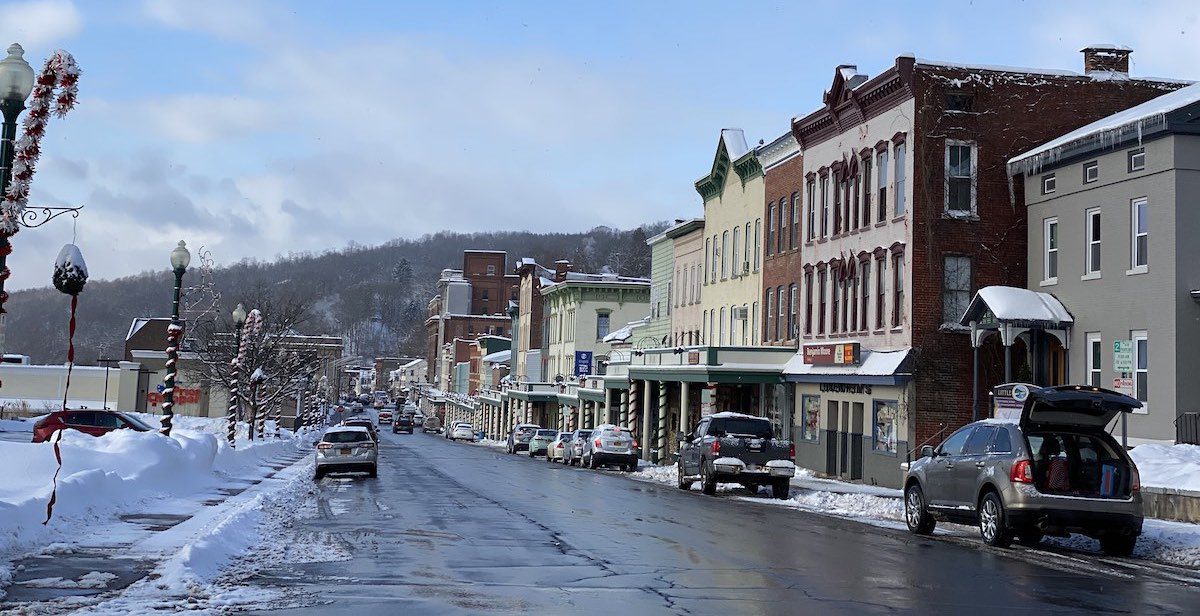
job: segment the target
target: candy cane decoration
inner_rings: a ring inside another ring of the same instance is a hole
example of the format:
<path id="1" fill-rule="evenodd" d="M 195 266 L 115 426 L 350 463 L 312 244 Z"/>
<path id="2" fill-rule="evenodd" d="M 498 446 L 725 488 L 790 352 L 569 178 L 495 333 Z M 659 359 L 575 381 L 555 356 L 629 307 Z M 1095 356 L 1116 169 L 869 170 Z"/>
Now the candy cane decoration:
<path id="1" fill-rule="evenodd" d="M 276 439 L 280 438 L 280 426 L 282 413 L 281 408 L 281 402 L 277 400 L 274 404 L 273 420 L 274 422 L 274 436 Z"/>
<path id="2" fill-rule="evenodd" d="M 164 379 L 164 388 L 162 394 L 162 400 L 163 414 L 161 420 L 161 432 L 169 437 L 172 429 L 174 401 L 173 397 L 177 372 L 177 360 L 179 343 L 183 333 L 183 326 L 177 323 L 173 323 L 168 326 L 167 333 L 167 344 L 166 353 L 168 358 L 165 365 L 166 373 Z"/>
<path id="3" fill-rule="evenodd" d="M 23 121 L 23 135 L 13 144 L 14 158 L 10 181 L 0 207 L 0 257 L 5 258 L 13 252 L 9 238 L 19 231 L 21 218 L 27 204 L 30 186 L 40 154 L 40 141 L 44 135 L 46 124 L 50 116 L 64 117 L 76 104 L 78 91 L 77 84 L 80 72 L 73 57 L 65 51 L 57 50 L 46 61 L 44 68 L 36 80 L 29 103 L 29 110 Z M 0 281 L 7 280 L 11 272 L 5 264 L 0 271 Z M 4 305 L 8 298 L 7 292 L 0 292 L 0 313 L 4 313 Z M 21 54 L 24 50 L 18 45 L 9 46 L 9 54 Z"/>

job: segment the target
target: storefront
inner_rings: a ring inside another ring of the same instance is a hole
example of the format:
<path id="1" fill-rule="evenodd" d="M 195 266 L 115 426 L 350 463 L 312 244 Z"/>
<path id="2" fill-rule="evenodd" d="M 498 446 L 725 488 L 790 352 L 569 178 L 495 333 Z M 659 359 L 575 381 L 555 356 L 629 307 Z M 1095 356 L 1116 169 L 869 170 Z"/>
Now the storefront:
<path id="1" fill-rule="evenodd" d="M 910 349 L 875 351 L 862 349 L 857 342 L 806 345 L 783 369 L 783 379 L 793 385 L 794 420 L 791 436 L 795 444 L 795 464 L 818 473 L 873 485 L 900 487 L 902 480 L 900 464 L 908 460 L 912 430 L 913 389 L 909 367 Z"/>

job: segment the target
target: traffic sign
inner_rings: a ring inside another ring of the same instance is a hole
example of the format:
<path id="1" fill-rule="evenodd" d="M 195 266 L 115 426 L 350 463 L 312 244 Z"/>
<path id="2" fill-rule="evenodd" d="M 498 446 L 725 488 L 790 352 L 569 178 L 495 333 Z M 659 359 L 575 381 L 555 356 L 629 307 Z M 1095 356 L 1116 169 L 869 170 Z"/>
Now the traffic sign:
<path id="1" fill-rule="evenodd" d="M 1113 342 L 1113 371 L 1119 373 L 1132 373 L 1134 369 L 1133 344 L 1131 340 L 1118 340 Z"/>

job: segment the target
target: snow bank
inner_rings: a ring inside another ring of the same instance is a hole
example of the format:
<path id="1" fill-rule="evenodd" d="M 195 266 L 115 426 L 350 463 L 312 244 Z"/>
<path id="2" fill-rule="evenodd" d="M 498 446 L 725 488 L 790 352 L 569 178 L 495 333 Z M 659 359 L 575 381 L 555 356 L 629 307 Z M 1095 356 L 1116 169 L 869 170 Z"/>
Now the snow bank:
<path id="1" fill-rule="evenodd" d="M 100 438 L 73 431 L 64 432 L 61 444 L 62 468 L 58 480 L 57 499 L 50 524 L 43 525 L 57 465 L 51 443 L 0 442 L 0 459 L 6 462 L 5 477 L 0 483 L 0 553 L 39 543 L 45 544 L 55 540 L 73 540 L 96 524 L 116 514 L 136 508 L 142 501 L 187 495 L 228 485 L 230 477 L 252 471 L 261 472 L 267 461 L 301 445 L 298 439 L 241 442 L 235 450 L 212 434 L 178 428 L 167 438 L 156 432 L 114 431 Z"/>
<path id="2" fill-rule="evenodd" d="M 1148 486 L 1200 491 L 1200 446 L 1183 444 L 1171 445 L 1145 444 L 1133 448 L 1129 453 L 1137 466 L 1143 486 Z"/>

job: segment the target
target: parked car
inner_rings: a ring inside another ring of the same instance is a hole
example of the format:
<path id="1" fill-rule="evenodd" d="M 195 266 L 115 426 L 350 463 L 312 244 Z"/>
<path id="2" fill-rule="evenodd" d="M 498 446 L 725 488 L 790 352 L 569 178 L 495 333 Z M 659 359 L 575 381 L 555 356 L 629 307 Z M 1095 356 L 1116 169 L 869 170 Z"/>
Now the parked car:
<path id="1" fill-rule="evenodd" d="M 563 462 L 565 453 L 568 448 L 568 444 L 572 434 L 571 432 L 558 432 L 556 437 L 550 444 L 547 449 L 546 458 L 548 462 Z"/>
<path id="2" fill-rule="evenodd" d="M 529 447 L 529 442 L 535 432 L 542 427 L 535 424 L 520 424 L 513 429 L 508 435 L 506 441 L 506 451 L 511 454 L 514 454 L 521 451 L 527 451 Z"/>
<path id="3" fill-rule="evenodd" d="M 401 416 L 396 418 L 392 425 L 392 433 L 398 433 L 405 432 L 409 434 L 413 434 L 414 428 L 412 420 L 406 416 Z"/>
<path id="4" fill-rule="evenodd" d="M 437 415 L 426 417 L 422 425 L 422 429 L 424 433 L 438 433 L 441 429 L 439 417 L 438 419 Z"/>
<path id="5" fill-rule="evenodd" d="M 475 434 L 474 429 L 470 423 L 460 422 L 454 425 L 452 429 L 447 433 L 449 434 L 448 438 L 455 441 L 460 440 L 475 441 Z"/>
<path id="6" fill-rule="evenodd" d="M 379 439 L 377 430 L 374 422 L 369 419 L 363 418 L 356 418 L 343 421 L 341 425 L 347 427 L 362 427 L 368 431 L 373 441 L 377 443 Z"/>
<path id="7" fill-rule="evenodd" d="M 140 432 L 154 431 L 155 429 L 133 415 L 109 410 L 68 410 L 52 412 L 34 424 L 32 442 L 47 442 L 54 432 L 61 430 L 74 430 L 94 436 L 100 436 L 117 429 L 128 429 Z"/>
<path id="8" fill-rule="evenodd" d="M 416 427 L 423 427 L 425 419 L 424 415 L 418 412 L 418 413 L 413 414 L 412 419 L 413 425 Z"/>
<path id="9" fill-rule="evenodd" d="M 594 469 L 603 466 L 615 465 L 628 472 L 636 470 L 639 457 L 637 443 L 630 430 L 609 424 L 603 424 L 590 431 L 585 431 L 580 435 L 581 449 L 579 460 L 581 465 Z"/>
<path id="10" fill-rule="evenodd" d="M 568 465 L 572 466 L 576 466 L 580 465 L 584 444 L 586 440 L 591 434 L 591 430 L 576 430 L 572 432 L 570 437 L 566 444 L 566 449 L 563 462 Z"/>
<path id="11" fill-rule="evenodd" d="M 702 482 L 702 492 L 709 495 L 716 494 L 717 483 L 739 483 L 753 491 L 762 486 L 771 486 L 774 498 L 785 499 L 790 495 L 790 479 L 795 475 L 794 448 L 790 441 L 775 439 L 770 421 L 766 418 L 730 412 L 722 412 L 703 418 L 693 434 L 680 434 L 677 456 L 678 488 L 688 490 L 697 478 Z"/>
<path id="12" fill-rule="evenodd" d="M 530 458 L 540 455 L 548 456 L 548 448 L 551 442 L 557 438 L 558 431 L 549 429 L 539 429 L 534 433 L 529 442 L 528 449 Z"/>
<path id="13" fill-rule="evenodd" d="M 1044 535 L 1065 536 L 1075 532 L 1098 539 L 1103 553 L 1125 557 L 1132 553 L 1144 522 L 1139 476 L 1135 463 L 1105 428 L 1120 414 L 1142 407 L 1140 401 L 1120 393 L 1089 386 L 1062 386 L 1045 388 L 1030 387 L 1018 420 L 989 419 L 969 424 L 949 436 L 937 447 L 923 446 L 920 459 L 910 464 L 905 479 L 905 518 L 910 532 L 929 535 L 939 519 L 977 524 L 984 543 L 1005 548 L 1014 538 L 1023 544 L 1037 544 Z"/>
<path id="14" fill-rule="evenodd" d="M 371 477 L 377 477 L 378 451 L 376 441 L 365 426 L 338 426 L 327 429 L 316 449 L 316 460 L 315 479 L 320 480 L 325 474 L 339 472 L 365 472 Z"/>

